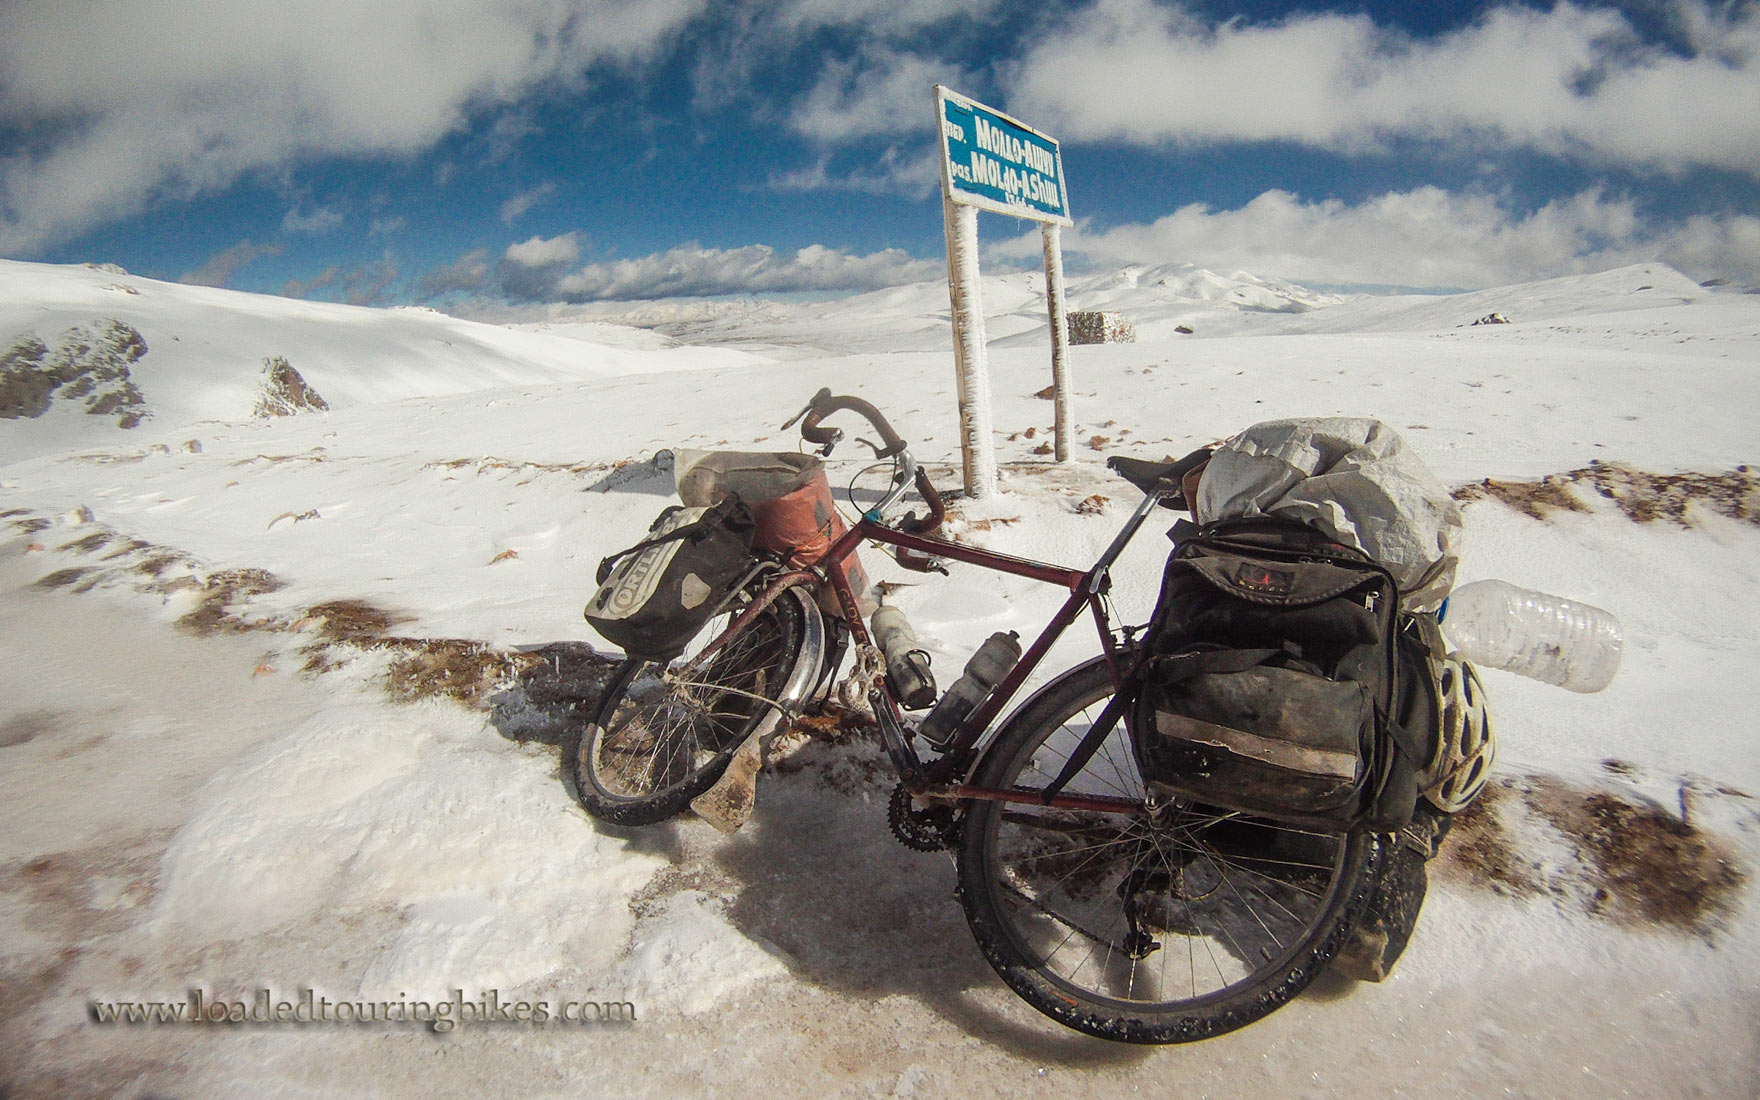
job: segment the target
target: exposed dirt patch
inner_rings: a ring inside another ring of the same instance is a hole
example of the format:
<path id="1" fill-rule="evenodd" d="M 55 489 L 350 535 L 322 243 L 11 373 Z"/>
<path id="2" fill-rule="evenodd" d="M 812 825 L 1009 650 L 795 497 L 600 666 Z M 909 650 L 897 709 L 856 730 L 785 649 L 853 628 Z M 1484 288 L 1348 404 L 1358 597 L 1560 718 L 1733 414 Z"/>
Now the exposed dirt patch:
<path id="1" fill-rule="evenodd" d="M 519 652 L 521 659 L 513 683 L 491 698 L 493 723 L 502 734 L 514 740 L 558 744 L 579 733 L 580 727 L 596 712 L 610 678 L 619 661 L 595 652 L 590 645 L 580 642 L 557 642 Z"/>
<path id="2" fill-rule="evenodd" d="M 112 537 L 109 532 L 100 531 L 86 536 L 63 545 L 58 548 L 62 552 L 85 554 L 91 554 L 108 545 Z"/>
<path id="3" fill-rule="evenodd" d="M 198 607 L 178 619 L 178 627 L 186 632 L 201 636 L 225 633 L 238 633 L 269 628 L 281 624 L 244 619 L 233 606 L 253 596 L 275 591 L 284 587 L 284 583 L 266 571 L 258 569 L 241 569 L 213 572 L 202 583 L 203 592 Z"/>
<path id="4" fill-rule="evenodd" d="M 394 700 L 408 702 L 442 695 L 472 706 L 487 706 L 490 697 L 500 686 L 517 678 L 520 667 L 535 660 L 526 655 L 495 648 L 480 642 L 452 639 L 385 638 L 375 648 L 391 650 L 399 654 L 392 662 L 386 674 L 385 689 Z"/>
<path id="5" fill-rule="evenodd" d="M 1455 818 L 1449 837 L 1443 849 L 1444 867 L 1457 869 L 1471 883 L 1508 896 L 1528 897 L 1542 893 L 1544 889 L 1538 869 L 1519 857 L 1510 828 L 1504 824 L 1502 807 L 1511 798 L 1510 789 L 1504 781 L 1494 780 L 1489 782 L 1478 799 Z"/>
<path id="6" fill-rule="evenodd" d="M 41 588 L 60 588 L 72 585 L 94 572 L 91 568 L 73 567 L 54 571 L 35 582 L 35 586 Z"/>
<path id="7" fill-rule="evenodd" d="M 535 473 L 566 473 L 578 475 L 619 470 L 626 467 L 646 464 L 627 460 L 619 463 L 549 463 L 485 456 L 477 458 L 466 458 L 428 462 L 422 469 L 439 469 L 452 471 L 470 469 L 478 473 L 509 472 L 526 474 Z"/>
<path id="8" fill-rule="evenodd" d="M 1715 933 L 1736 910 L 1750 875 L 1726 841 L 1657 806 L 1630 800 L 1612 791 L 1577 787 L 1549 776 L 1495 778 L 1481 798 L 1456 819 L 1450 841 L 1444 846 L 1439 870 L 1471 885 L 1513 897 L 1552 897 L 1561 904 L 1630 927 L 1655 927 L 1704 935 Z"/>
<path id="9" fill-rule="evenodd" d="M 0 748 L 7 748 L 25 744 L 57 728 L 60 722 L 59 717 L 52 711 L 34 711 L 13 716 L 0 723 Z"/>
<path id="10" fill-rule="evenodd" d="M 1664 520 L 1683 527 L 1693 527 L 1690 510 L 1695 504 L 1736 520 L 1760 526 L 1760 475 L 1746 464 L 1724 473 L 1656 474 L 1617 464 L 1594 464 L 1584 468 L 1529 481 L 1489 479 L 1457 488 L 1452 495 L 1462 503 L 1491 498 L 1538 520 L 1555 511 L 1585 512 L 1589 509 L 1580 493 L 1582 487 L 1615 502 L 1624 514 L 1640 524 Z"/>
<path id="11" fill-rule="evenodd" d="M 316 605 L 306 609 L 307 620 L 319 620 L 319 634 L 325 641 L 366 646 L 377 642 L 395 625 L 408 620 L 406 616 L 397 615 L 362 600 L 339 600 Z"/>

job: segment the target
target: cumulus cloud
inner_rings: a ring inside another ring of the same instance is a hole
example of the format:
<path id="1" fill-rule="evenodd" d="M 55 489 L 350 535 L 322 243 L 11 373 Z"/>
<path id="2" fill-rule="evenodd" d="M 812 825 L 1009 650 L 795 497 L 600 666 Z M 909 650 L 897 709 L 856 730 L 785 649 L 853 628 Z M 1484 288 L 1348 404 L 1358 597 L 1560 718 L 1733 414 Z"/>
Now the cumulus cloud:
<path id="1" fill-rule="evenodd" d="M 387 258 L 348 267 L 332 263 L 310 280 L 288 280 L 281 289 L 281 296 L 293 298 L 324 298 L 361 306 L 384 305 L 389 301 L 389 292 L 400 276 L 397 266 Z"/>
<path id="2" fill-rule="evenodd" d="M 1280 190 L 1267 191 L 1238 210 L 1214 210 L 1202 204 L 1189 205 L 1155 221 L 1096 230 L 1084 225 L 1063 234 L 1064 249 L 1100 264 L 1188 262 L 1218 270 L 1243 270 L 1310 283 L 1452 288 L 1479 288 L 1660 259 L 1696 278 L 1722 277 L 1760 283 L 1760 218 L 1748 216 L 1698 216 L 1682 222 L 1661 222 L 1645 217 L 1631 200 L 1590 191 L 1555 201 L 1529 213 L 1514 212 L 1494 195 L 1422 187 L 1406 192 L 1392 192 L 1354 205 L 1335 200 L 1310 202 Z M 1024 259 L 1040 251 L 1037 232 L 995 246 L 999 256 Z"/>
<path id="3" fill-rule="evenodd" d="M 500 218 L 503 223 L 510 226 L 517 220 L 534 207 L 549 200 L 556 193 L 556 183 L 547 181 L 533 188 L 517 193 L 502 203 L 499 212 Z"/>
<path id="4" fill-rule="evenodd" d="M 822 156 L 809 166 L 771 175 L 764 185 L 767 189 L 784 192 L 805 192 L 833 190 L 882 195 L 900 195 L 917 199 L 931 197 L 939 186 L 939 151 L 931 145 L 907 151 L 895 146 L 886 149 L 872 165 L 834 171 L 832 157 Z"/>
<path id="5" fill-rule="evenodd" d="M 544 254 L 537 239 L 509 249 L 503 263 L 504 290 L 515 300 L 583 302 L 597 300 L 628 300 L 685 296 L 872 289 L 938 277 L 945 269 L 940 261 L 917 260 L 896 248 L 859 256 L 813 244 L 789 254 L 758 244 L 735 249 L 707 249 L 691 244 L 641 258 L 594 263 L 572 270 L 558 263 L 539 268 L 514 261 L 514 248 L 533 258 Z"/>
<path id="6" fill-rule="evenodd" d="M 233 277 L 237 271 L 261 257 L 279 255 L 285 251 L 284 246 L 276 242 L 258 246 L 247 240 L 243 240 L 211 257 L 200 267 L 179 277 L 179 283 L 225 288 L 230 286 Z"/>
<path id="7" fill-rule="evenodd" d="M 328 233 L 341 226 L 345 216 L 340 212 L 330 208 L 320 207 L 308 212 L 290 208 L 282 220 L 282 232 L 292 235 L 305 235 L 318 236 Z"/>
<path id="8" fill-rule="evenodd" d="M 1004 80 L 1012 108 L 1067 140 L 1120 140 L 1145 144 L 1284 140 L 1329 150 L 1359 152 L 1398 138 L 1524 148 L 1588 161 L 1670 170 L 1699 165 L 1760 174 L 1760 5 L 1713 9 L 1701 0 L 1677 0 L 1673 6 L 1686 43 L 1683 50 L 1644 44 L 1623 14 L 1564 2 L 1544 11 L 1518 5 L 1492 9 L 1470 26 L 1433 38 L 1418 40 L 1359 15 L 1297 14 L 1275 23 L 1213 22 L 1181 7 L 1164 8 L 1145 0 L 1099 0 L 1010 66 Z"/>
<path id="9" fill-rule="evenodd" d="M 449 264 L 429 272 L 418 280 L 417 289 L 423 297 L 433 298 L 450 293 L 483 290 L 489 283 L 490 265 L 488 249 L 478 248 L 465 253 Z"/>
<path id="10" fill-rule="evenodd" d="M 933 133 L 934 108 L 931 89 L 939 82 L 956 87 L 970 83 L 966 73 L 933 57 L 880 49 L 866 52 L 857 59 L 832 61 L 793 110 L 789 124 L 798 133 L 820 142 L 835 143 L 878 134 L 895 134 L 914 131 Z"/>
<path id="11" fill-rule="evenodd" d="M 786 0 L 773 6 L 770 19 L 776 27 L 799 33 L 826 26 L 856 26 L 872 37 L 901 37 L 958 17 L 979 18 L 993 10 L 1000 0 Z"/>
<path id="12" fill-rule="evenodd" d="M 541 300 L 549 296 L 556 282 L 580 256 L 580 235 L 574 231 L 552 238 L 535 236 L 507 247 L 502 256 L 500 267 L 502 285 L 507 294 L 518 300 Z"/>
<path id="13" fill-rule="evenodd" d="M 369 4 L 330 0 L 253 0 L 217 5 L 164 0 L 91 0 L 79 3 L 0 4 L 0 122 L 32 136 L 0 164 L 0 252 L 28 252 L 140 207 L 156 195 L 186 196 L 225 187 L 248 172 L 281 168 L 305 158 L 334 155 L 407 154 L 423 149 L 465 122 L 470 111 L 516 101 L 546 82 L 577 80 L 592 64 L 645 59 L 705 4 L 703 0 L 537 0 L 513 5 L 496 0 L 391 0 Z"/>

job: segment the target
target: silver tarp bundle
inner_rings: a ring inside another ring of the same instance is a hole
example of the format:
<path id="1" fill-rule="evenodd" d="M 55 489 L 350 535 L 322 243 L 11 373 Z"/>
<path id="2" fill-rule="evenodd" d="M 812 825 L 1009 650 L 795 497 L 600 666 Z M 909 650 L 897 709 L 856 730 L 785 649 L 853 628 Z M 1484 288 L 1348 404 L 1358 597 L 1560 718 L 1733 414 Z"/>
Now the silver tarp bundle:
<path id="1" fill-rule="evenodd" d="M 1249 427 L 1220 446 L 1203 472 L 1193 513 L 1200 523 L 1265 514 L 1297 520 L 1322 531 L 1336 541 L 1360 549 L 1392 572 L 1406 611 L 1435 611 L 1451 589 L 1459 559 L 1462 519 L 1459 506 L 1395 431 L 1374 419 L 1337 417 L 1269 421 Z"/>

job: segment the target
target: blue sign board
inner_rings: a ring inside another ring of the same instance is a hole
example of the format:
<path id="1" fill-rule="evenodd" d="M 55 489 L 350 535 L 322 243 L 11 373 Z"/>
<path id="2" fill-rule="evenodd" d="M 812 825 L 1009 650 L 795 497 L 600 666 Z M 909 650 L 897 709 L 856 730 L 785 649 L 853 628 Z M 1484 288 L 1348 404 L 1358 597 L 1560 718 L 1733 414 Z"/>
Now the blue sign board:
<path id="1" fill-rule="evenodd" d="M 935 89 L 943 152 L 942 167 L 945 191 L 953 201 L 1017 217 L 1072 226 L 1058 143 L 1012 118 L 938 85 Z"/>

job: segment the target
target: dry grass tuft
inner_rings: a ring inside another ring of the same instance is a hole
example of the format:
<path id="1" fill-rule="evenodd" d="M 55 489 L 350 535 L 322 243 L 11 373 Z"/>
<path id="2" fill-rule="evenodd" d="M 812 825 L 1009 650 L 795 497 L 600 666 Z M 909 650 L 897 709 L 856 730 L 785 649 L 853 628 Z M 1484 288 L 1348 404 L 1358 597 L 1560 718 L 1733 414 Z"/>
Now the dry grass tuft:
<path id="1" fill-rule="evenodd" d="M 1575 487 L 1586 486 L 1600 496 L 1612 500 L 1630 519 L 1644 524 L 1663 519 L 1682 527 L 1693 527 L 1690 510 L 1695 504 L 1736 520 L 1760 526 L 1760 475 L 1745 464 L 1725 473 L 1656 474 L 1622 465 L 1597 463 L 1584 468 L 1531 481 L 1488 479 L 1456 489 L 1453 496 L 1462 503 L 1492 498 L 1535 519 L 1545 519 L 1554 511 L 1586 512 L 1588 508 Z"/>

